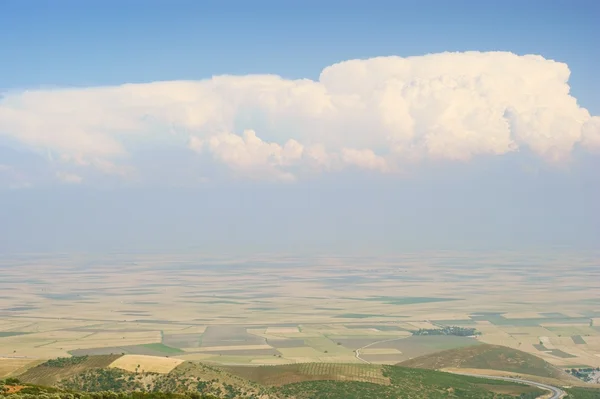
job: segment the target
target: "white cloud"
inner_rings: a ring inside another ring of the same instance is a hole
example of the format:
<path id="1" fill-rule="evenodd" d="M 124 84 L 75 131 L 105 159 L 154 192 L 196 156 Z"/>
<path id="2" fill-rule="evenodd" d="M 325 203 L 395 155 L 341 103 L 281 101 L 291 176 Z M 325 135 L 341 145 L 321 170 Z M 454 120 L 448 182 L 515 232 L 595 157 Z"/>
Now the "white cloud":
<path id="1" fill-rule="evenodd" d="M 293 139 L 288 140 L 284 146 L 274 143 L 265 142 L 259 138 L 253 130 L 245 130 L 242 136 L 229 133 L 224 133 L 212 136 L 205 140 L 192 136 L 189 143 L 189 147 L 196 152 L 201 152 L 206 148 L 215 158 L 231 167 L 239 174 L 254 178 L 261 178 L 268 177 L 283 180 L 294 180 L 293 175 L 278 168 L 294 165 L 301 159 L 304 147 Z"/>
<path id="2" fill-rule="evenodd" d="M 438 159 L 465 161 L 477 155 L 501 155 L 527 148 L 545 160 L 558 161 L 568 158 L 575 144 L 591 149 L 600 149 L 600 123 L 569 94 L 568 65 L 532 55 L 521 56 L 504 52 L 436 53 L 414 57 L 384 57 L 343 62 L 324 68 L 318 80 L 289 80 L 273 75 L 219 76 L 199 81 L 177 81 L 77 89 L 37 90 L 5 93 L 0 102 L 0 133 L 38 150 L 56 155 L 55 159 L 94 167 L 105 173 L 128 175 L 128 157 L 140 148 L 159 148 L 166 144 L 180 146 L 188 139 L 187 147 L 199 153 L 209 153 L 215 161 L 226 165 L 238 176 L 290 180 L 303 170 L 337 170 L 351 166 L 382 172 L 396 171 L 402 164 Z"/>
<path id="3" fill-rule="evenodd" d="M 382 157 L 375 154 L 372 150 L 368 149 L 359 150 L 344 148 L 342 151 L 342 159 L 346 164 L 357 166 L 361 168 L 383 172 L 387 172 L 389 169 L 386 160 Z"/>
<path id="4" fill-rule="evenodd" d="M 596 150 L 600 150 L 600 117 L 596 116 L 588 120 L 583 126 L 583 145 L 589 148 Z"/>

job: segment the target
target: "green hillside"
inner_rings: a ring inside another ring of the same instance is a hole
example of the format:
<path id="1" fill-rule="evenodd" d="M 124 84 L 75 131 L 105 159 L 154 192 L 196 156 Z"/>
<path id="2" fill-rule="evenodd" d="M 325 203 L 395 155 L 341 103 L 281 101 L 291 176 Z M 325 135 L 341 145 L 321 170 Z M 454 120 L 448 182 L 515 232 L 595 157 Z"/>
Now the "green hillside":
<path id="1" fill-rule="evenodd" d="M 572 377 L 542 359 L 530 354 L 507 347 L 484 344 L 482 345 L 453 349 L 419 357 L 400 363 L 399 366 L 418 368 L 440 370 L 438 369 L 455 368 L 490 369 L 530 375 L 567 381 L 571 381 Z"/>
<path id="2" fill-rule="evenodd" d="M 390 379 L 390 385 L 383 385 L 360 382 L 314 381 L 284 385 L 280 390 L 285 396 L 300 399 L 353 399 L 370 398 L 429 399 L 448 398 L 481 399 L 536 398 L 546 392 L 535 388 L 514 383 L 501 381 L 462 376 L 429 370 L 413 369 L 395 366 L 383 366 L 383 374 Z"/>
<path id="3" fill-rule="evenodd" d="M 97 356 L 85 356 L 53 359 L 39 365 L 28 370 L 24 373 L 18 376 L 20 380 L 30 384 L 47 386 L 51 386 L 62 380 L 66 379 L 84 372 L 90 369 L 100 369 L 108 367 L 114 361 L 122 355 L 99 355 Z"/>
<path id="4" fill-rule="evenodd" d="M 0 394 L 14 399 L 27 398 L 127 398 L 184 398 L 311 399 L 394 398 L 405 399 L 438 398 L 493 399 L 536 398 L 544 391 L 516 383 L 468 377 L 435 371 L 402 367 L 352 364 L 301 364 L 284 366 L 240 367 L 221 368 L 193 362 L 185 362 L 167 374 L 140 372 L 136 373 L 106 367 L 107 357 L 90 356 L 85 358 L 63 359 L 47 362 L 22 374 L 23 382 L 12 380 L 0 384 Z M 52 381 L 51 387 L 43 388 L 32 381 Z"/>

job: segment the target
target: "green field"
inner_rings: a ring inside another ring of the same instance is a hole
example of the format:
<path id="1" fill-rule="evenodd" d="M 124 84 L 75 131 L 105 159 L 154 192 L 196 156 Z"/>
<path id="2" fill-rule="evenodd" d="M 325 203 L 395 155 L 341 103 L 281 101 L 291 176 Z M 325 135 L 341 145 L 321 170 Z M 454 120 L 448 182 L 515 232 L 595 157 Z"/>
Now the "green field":
<path id="1" fill-rule="evenodd" d="M 154 343 L 152 344 L 143 344 L 139 346 L 141 346 L 149 349 L 167 354 L 180 354 L 185 352 L 182 350 L 165 345 L 161 343 Z"/>
<path id="2" fill-rule="evenodd" d="M 26 332 L 22 332 L 4 331 L 0 331 L 0 338 L 7 337 L 17 336 L 21 335 L 30 334 Z"/>
<path id="3" fill-rule="evenodd" d="M 600 389 L 584 388 L 577 388 L 565 388 L 564 391 L 568 393 L 567 399 L 600 399 Z"/>

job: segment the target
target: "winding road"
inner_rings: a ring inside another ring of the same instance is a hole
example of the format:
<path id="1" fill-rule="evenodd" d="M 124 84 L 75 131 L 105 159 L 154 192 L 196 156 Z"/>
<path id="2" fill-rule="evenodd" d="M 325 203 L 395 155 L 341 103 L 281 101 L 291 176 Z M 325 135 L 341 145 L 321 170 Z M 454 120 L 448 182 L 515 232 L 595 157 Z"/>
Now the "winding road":
<path id="1" fill-rule="evenodd" d="M 374 342 L 364 346 L 355 350 L 355 357 L 359 360 L 365 363 L 370 364 L 372 363 L 360 357 L 360 351 L 371 346 L 382 343 L 396 341 L 401 339 L 405 339 L 407 337 L 399 337 L 401 338 L 396 338 L 379 341 Z"/>
<path id="2" fill-rule="evenodd" d="M 494 376 L 484 375 L 480 374 L 462 373 L 452 371 L 451 373 L 461 375 L 480 378 L 520 383 L 542 389 L 551 392 L 552 396 L 548 397 L 544 399 L 560 399 L 566 396 L 566 393 L 559 388 L 538 382 L 517 378 Z M 405 337 L 397 338 L 373 342 L 373 343 L 364 346 L 355 350 L 355 358 L 365 363 L 370 364 L 372 363 L 360 357 L 360 351 L 371 346 L 382 343 L 404 339 Z"/>

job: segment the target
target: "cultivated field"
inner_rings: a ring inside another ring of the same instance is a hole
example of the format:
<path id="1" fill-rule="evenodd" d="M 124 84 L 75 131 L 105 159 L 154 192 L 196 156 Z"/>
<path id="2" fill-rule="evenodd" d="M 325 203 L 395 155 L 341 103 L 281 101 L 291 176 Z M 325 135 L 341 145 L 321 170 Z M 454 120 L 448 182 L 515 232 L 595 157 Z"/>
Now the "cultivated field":
<path id="1" fill-rule="evenodd" d="M 558 367 L 586 366 L 600 367 L 600 263 L 598 254 L 423 253 L 385 258 L 345 258 L 327 257 L 305 258 L 266 256 L 233 259 L 186 255 L 34 256 L 0 257 L 0 359 L 0 370 L 14 370 L 22 359 L 40 360 L 75 355 L 148 355 L 233 365 L 328 363 L 396 363 L 427 354 L 484 343 L 501 345 L 533 354 Z M 412 336 L 412 331 L 444 326 L 474 327 L 482 334 L 475 337 L 436 336 Z"/>
<path id="2" fill-rule="evenodd" d="M 259 367 L 237 366 L 224 367 L 224 370 L 239 376 L 264 385 L 281 386 L 288 384 L 306 381 L 328 380 L 341 381 L 359 381 L 385 385 L 391 384 L 389 378 L 383 375 L 382 367 L 377 365 L 355 364 L 308 363 L 304 364 L 298 364 L 278 366 L 263 366 Z"/>
<path id="3" fill-rule="evenodd" d="M 164 374 L 171 372 L 174 368 L 183 363 L 183 360 L 174 358 L 159 357 L 140 355 L 124 355 L 112 362 L 108 367 L 111 368 L 117 368 L 132 372 L 148 372 Z"/>
<path id="4" fill-rule="evenodd" d="M 20 374 L 24 372 L 28 369 L 37 365 L 44 361 L 25 358 L 0 358 L 0 379 Z"/>

